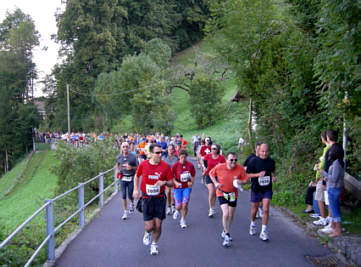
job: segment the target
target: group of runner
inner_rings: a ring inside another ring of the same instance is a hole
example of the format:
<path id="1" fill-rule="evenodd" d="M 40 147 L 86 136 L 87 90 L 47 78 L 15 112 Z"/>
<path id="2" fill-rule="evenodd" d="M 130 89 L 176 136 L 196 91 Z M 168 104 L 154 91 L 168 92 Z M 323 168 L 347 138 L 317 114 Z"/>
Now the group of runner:
<path id="1" fill-rule="evenodd" d="M 193 164 L 187 160 L 188 154 L 186 148 L 188 143 L 180 133 L 175 136 L 167 139 L 160 134 L 158 139 L 151 135 L 139 141 L 137 145 L 138 149 L 134 153 L 129 149 L 131 140 L 123 140 L 120 146 L 121 152 L 116 160 L 116 171 L 121 184 L 123 214 L 122 219 L 127 219 L 129 214 L 134 211 L 134 199 L 140 199 L 137 205 L 143 214 L 145 232 L 143 238 L 144 245 L 150 245 L 150 254 L 155 255 L 159 254 L 158 243 L 161 234 L 162 222 L 168 215 L 172 215 L 174 220 L 179 220 L 179 224 L 182 229 L 187 228 L 186 218 L 191 194 L 195 179 L 196 170 Z M 256 154 L 250 156 L 243 166 L 237 163 L 237 155 L 233 152 L 229 152 L 223 157 L 220 145 L 212 143 L 211 137 L 200 138 L 196 134 L 192 139 L 194 153 L 197 158 L 197 165 L 201 170 L 208 190 L 209 218 L 213 217 L 215 213 L 215 202 L 217 198 L 222 212 L 222 221 L 223 229 L 221 233 L 223 247 L 230 247 L 232 241 L 230 230 L 237 203 L 238 189 L 244 184 L 251 180 L 251 198 L 252 206 L 251 211 L 250 234 L 255 235 L 257 231 L 255 220 L 256 213 L 259 206 L 263 206 L 262 227 L 259 237 L 265 241 L 269 239 L 267 228 L 270 201 L 272 197 L 272 182 L 276 182 L 275 173 L 275 162 L 268 157 L 269 151 L 267 144 L 261 143 L 256 144 Z M 127 197 L 130 202 L 129 211 L 127 207 Z M 138 145 L 143 143 L 144 147 Z"/>

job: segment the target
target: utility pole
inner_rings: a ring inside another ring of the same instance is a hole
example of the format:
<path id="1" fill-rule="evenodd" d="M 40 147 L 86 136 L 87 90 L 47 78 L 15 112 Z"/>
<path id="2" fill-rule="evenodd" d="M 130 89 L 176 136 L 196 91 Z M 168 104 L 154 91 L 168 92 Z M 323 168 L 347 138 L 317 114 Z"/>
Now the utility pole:
<path id="1" fill-rule="evenodd" d="M 70 85 L 66 84 L 67 94 L 67 111 L 68 127 L 68 133 L 70 136 L 71 131 L 70 133 L 70 108 L 69 93 L 69 86 Z"/>

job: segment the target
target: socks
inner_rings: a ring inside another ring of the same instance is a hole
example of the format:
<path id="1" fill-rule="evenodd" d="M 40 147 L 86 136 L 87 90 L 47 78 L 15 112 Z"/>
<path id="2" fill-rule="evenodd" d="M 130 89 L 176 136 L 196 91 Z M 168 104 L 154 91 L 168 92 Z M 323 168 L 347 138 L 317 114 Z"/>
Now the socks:
<path id="1" fill-rule="evenodd" d="M 267 231 L 267 226 L 266 225 L 262 225 L 262 232 Z"/>
<path id="2" fill-rule="evenodd" d="M 256 225 L 255 221 L 251 221 L 251 225 L 253 226 L 257 226 Z"/>

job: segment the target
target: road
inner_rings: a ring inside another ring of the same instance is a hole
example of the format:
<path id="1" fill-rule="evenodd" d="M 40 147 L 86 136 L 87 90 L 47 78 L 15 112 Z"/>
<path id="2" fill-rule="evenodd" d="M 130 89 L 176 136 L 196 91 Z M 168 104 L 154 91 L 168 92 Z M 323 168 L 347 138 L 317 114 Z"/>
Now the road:
<path id="1" fill-rule="evenodd" d="M 258 236 L 250 236 L 248 232 L 249 228 L 250 199 L 249 192 L 240 192 L 237 208 L 231 231 L 233 240 L 231 248 L 225 248 L 221 246 L 222 240 L 220 234 L 222 230 L 221 221 L 221 211 L 217 202 L 217 215 L 213 218 L 208 218 L 207 188 L 201 183 L 199 170 L 197 170 L 196 182 L 192 192 L 187 220 L 188 228 L 181 229 L 178 221 L 173 220 L 171 216 L 167 216 L 163 224 L 163 232 L 159 242 L 159 255 L 153 257 L 149 253 L 149 247 L 143 246 L 142 239 L 144 233 L 142 215 L 137 211 L 129 216 L 127 220 L 121 220 L 122 211 L 119 194 L 108 203 L 99 214 L 69 245 L 54 266 L 77 267 L 104 266 L 108 267 L 117 266 L 170 266 L 174 267 L 179 266 L 271 266 L 313 266 L 305 259 L 305 255 L 322 256 L 331 254 L 330 250 L 324 247 L 315 239 L 310 237 L 289 218 L 277 209 L 271 208 L 271 214 L 268 228 L 270 236 L 269 242 L 261 241 Z M 258 233 L 261 227 L 261 222 L 258 218 L 257 223 Z"/>

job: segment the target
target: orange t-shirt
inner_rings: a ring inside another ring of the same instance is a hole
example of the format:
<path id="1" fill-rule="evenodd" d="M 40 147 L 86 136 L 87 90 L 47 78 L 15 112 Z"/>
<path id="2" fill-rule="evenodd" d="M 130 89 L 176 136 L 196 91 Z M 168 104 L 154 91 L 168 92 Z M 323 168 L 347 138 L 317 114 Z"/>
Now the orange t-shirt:
<path id="1" fill-rule="evenodd" d="M 145 150 L 146 142 L 140 142 L 138 145 L 138 150 L 140 155 L 145 155 Z"/>
<path id="2" fill-rule="evenodd" d="M 186 149 L 187 145 L 188 145 L 188 141 L 187 140 L 182 138 L 181 143 L 181 147 L 182 149 Z"/>
<path id="3" fill-rule="evenodd" d="M 234 179 L 238 179 L 242 181 L 247 181 L 248 179 L 247 175 L 244 169 L 240 164 L 236 164 L 236 166 L 234 169 L 230 170 L 227 168 L 226 163 L 221 163 L 223 164 L 219 164 L 210 171 L 210 175 L 213 177 L 217 177 L 218 181 L 221 185 L 220 189 L 224 192 L 230 193 L 231 192 L 236 192 L 236 198 L 238 194 L 238 190 L 233 185 L 233 181 Z M 224 195 L 223 194 L 220 190 L 216 190 L 216 195 L 220 197 Z"/>

